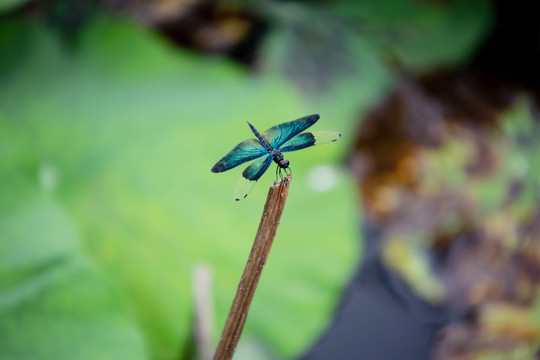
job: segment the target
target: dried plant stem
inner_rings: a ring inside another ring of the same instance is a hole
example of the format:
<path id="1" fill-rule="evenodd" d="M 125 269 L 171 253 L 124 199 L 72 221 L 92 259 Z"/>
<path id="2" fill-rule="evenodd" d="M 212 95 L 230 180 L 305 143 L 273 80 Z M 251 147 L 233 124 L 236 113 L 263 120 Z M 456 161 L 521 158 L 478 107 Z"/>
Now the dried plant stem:
<path id="1" fill-rule="evenodd" d="M 199 360 L 208 360 L 212 359 L 212 353 L 213 349 L 211 337 L 215 327 L 214 313 L 213 309 L 214 305 L 212 301 L 212 291 L 213 271 L 205 264 L 199 264 L 194 268 L 193 277 L 193 288 L 195 307 L 195 315 L 194 338 Z"/>
<path id="2" fill-rule="evenodd" d="M 264 266 L 267 260 L 287 198 L 291 179 L 290 173 L 287 177 L 276 181 L 269 191 L 263 213 L 256 236 L 232 305 L 219 343 L 214 356 L 214 360 L 228 360 L 232 358 L 235 349 L 240 337 L 251 303 L 256 288 Z"/>

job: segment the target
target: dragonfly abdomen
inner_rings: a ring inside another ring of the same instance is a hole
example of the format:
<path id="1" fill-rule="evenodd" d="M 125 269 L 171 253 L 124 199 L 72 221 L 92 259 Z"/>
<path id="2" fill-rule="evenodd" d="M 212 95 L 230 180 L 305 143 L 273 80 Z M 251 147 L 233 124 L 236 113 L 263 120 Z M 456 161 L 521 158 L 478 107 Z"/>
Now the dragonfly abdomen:
<path id="1" fill-rule="evenodd" d="M 270 153 L 274 150 L 273 148 L 264 138 L 259 132 L 251 123 L 247 122 L 250 128 L 257 138 L 263 147 Z"/>

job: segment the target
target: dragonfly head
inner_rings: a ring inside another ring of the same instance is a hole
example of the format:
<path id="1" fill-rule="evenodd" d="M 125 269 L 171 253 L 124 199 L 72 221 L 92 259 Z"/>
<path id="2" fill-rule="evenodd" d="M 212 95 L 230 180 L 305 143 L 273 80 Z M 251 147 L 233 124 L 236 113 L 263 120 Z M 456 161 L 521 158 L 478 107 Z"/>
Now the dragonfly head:
<path id="1" fill-rule="evenodd" d="M 289 161 L 287 159 L 283 159 L 279 161 L 279 166 L 284 169 L 285 169 L 289 167 Z"/>

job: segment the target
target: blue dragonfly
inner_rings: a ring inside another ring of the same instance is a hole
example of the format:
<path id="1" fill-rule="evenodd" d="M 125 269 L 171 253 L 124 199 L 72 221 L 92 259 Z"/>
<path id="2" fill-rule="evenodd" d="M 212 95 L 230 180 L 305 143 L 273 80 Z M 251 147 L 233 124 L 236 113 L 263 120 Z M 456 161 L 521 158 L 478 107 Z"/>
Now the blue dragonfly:
<path id="1" fill-rule="evenodd" d="M 313 114 L 288 122 L 273 126 L 261 134 L 251 123 L 247 122 L 257 139 L 249 139 L 241 142 L 214 165 L 211 171 L 217 173 L 226 171 L 251 160 L 258 159 L 246 168 L 238 181 L 235 189 L 234 198 L 238 201 L 245 198 L 253 188 L 258 179 L 263 175 L 273 161 L 278 165 L 276 169 L 276 176 L 282 176 L 282 171 L 290 171 L 289 161 L 285 159 L 282 153 L 294 151 L 317 145 L 336 141 L 342 136 L 340 132 L 330 131 L 320 131 L 302 132 L 319 120 L 319 114 Z"/>

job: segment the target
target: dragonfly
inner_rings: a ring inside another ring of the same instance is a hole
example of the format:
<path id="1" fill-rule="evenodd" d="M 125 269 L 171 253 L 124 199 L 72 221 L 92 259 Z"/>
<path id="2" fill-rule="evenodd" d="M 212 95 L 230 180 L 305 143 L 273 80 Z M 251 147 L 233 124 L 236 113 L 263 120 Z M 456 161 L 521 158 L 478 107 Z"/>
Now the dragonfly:
<path id="1" fill-rule="evenodd" d="M 276 175 L 282 177 L 282 172 L 290 172 L 290 162 L 284 158 L 283 153 L 304 149 L 311 146 L 334 142 L 341 138 L 342 134 L 335 131 L 317 131 L 303 132 L 319 120 L 318 113 L 273 126 L 261 134 L 251 123 L 247 122 L 256 139 L 249 139 L 239 143 L 213 166 L 211 172 L 219 173 L 229 170 L 249 161 L 258 159 L 244 169 L 235 188 L 234 197 L 236 201 L 244 199 L 251 191 L 260 177 L 265 173 L 273 161 L 277 164 Z"/>

